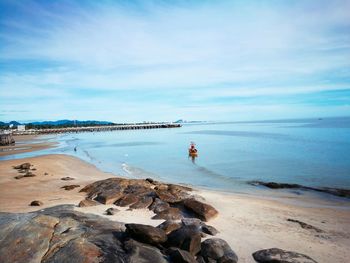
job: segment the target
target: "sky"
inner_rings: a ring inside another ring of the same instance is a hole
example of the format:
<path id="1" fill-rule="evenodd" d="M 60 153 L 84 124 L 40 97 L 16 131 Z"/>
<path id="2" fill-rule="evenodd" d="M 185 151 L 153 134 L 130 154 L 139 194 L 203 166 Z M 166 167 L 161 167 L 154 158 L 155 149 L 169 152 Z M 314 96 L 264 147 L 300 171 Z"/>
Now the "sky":
<path id="1" fill-rule="evenodd" d="M 116 122 L 195 120 L 213 120 L 232 121 L 335 116 L 350 116 L 350 0 L 326 0 L 214 1 L 64 1 L 32 1 L 0 0 L 0 121 L 34 121 L 63 119 L 104 120 Z"/>

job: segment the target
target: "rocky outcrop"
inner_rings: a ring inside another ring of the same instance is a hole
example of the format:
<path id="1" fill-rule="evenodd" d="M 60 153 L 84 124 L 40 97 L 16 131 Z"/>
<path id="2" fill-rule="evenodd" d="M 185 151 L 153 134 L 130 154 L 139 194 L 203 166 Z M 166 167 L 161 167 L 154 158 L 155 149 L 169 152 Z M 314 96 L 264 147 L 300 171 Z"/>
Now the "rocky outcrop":
<path id="1" fill-rule="evenodd" d="M 159 263 L 176 262 L 195 263 L 197 258 L 201 258 L 206 262 L 235 262 L 231 260 L 235 254 L 227 244 L 222 242 L 216 243 L 205 241 L 201 243 L 200 229 L 189 222 L 201 223 L 196 220 L 184 220 L 184 223 L 179 223 L 180 227 L 167 233 L 160 227 L 153 227 L 148 225 L 119 223 L 96 215 L 86 214 L 76 211 L 72 205 L 62 205 L 24 214 L 0 213 L 0 257 L 2 263 L 20 262 L 18 263 L 37 262 L 47 263 L 56 262 L 106 262 L 115 262 L 119 263 L 134 262 L 146 262 Z M 167 225 L 171 225 L 168 221 Z"/>
<path id="2" fill-rule="evenodd" d="M 89 199 L 85 199 L 81 201 L 80 202 L 78 205 L 80 207 L 86 207 L 99 205 L 100 203 L 97 202 L 93 200 Z"/>
<path id="3" fill-rule="evenodd" d="M 320 192 L 330 194 L 335 196 L 342 197 L 350 198 L 350 189 L 333 188 L 325 187 L 319 187 L 321 188 L 315 187 L 310 187 L 297 184 L 280 183 L 272 182 L 252 181 L 248 182 L 248 184 L 256 186 L 260 186 L 259 185 L 267 187 L 271 189 L 293 189 L 308 190 Z"/>
<path id="4" fill-rule="evenodd" d="M 34 177 L 37 175 L 33 173 L 32 174 L 31 170 L 33 171 L 37 169 L 35 168 L 30 169 L 32 168 L 30 167 L 34 166 L 29 163 L 25 163 L 12 167 L 18 171 L 19 175 L 18 175 L 13 178 L 17 179 L 21 179 L 25 177 Z"/>
<path id="5" fill-rule="evenodd" d="M 278 248 L 269 248 L 271 249 L 267 249 L 256 251 L 258 252 L 253 253 L 253 257 L 257 262 L 262 263 L 317 263 L 317 262 L 308 256 L 300 253 L 290 251 L 286 251 Z"/>

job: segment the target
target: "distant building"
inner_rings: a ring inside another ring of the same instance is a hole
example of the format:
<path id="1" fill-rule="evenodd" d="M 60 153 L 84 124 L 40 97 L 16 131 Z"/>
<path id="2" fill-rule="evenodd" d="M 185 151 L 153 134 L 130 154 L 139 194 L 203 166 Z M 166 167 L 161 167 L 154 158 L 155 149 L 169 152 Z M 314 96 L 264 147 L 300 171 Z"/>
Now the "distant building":
<path id="1" fill-rule="evenodd" d="M 25 125 L 18 125 L 17 127 L 17 131 L 25 131 Z"/>

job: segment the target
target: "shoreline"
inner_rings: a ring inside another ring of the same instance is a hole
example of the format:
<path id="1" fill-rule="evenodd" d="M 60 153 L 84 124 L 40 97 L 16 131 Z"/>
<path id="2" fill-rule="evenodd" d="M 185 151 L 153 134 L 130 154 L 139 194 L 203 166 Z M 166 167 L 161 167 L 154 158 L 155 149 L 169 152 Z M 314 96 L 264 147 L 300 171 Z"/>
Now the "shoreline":
<path id="1" fill-rule="evenodd" d="M 350 254 L 348 248 L 350 244 L 350 211 L 335 208 L 315 207 L 305 207 L 254 196 L 195 188 L 194 193 L 202 197 L 219 211 L 219 216 L 210 221 L 210 224 L 219 230 L 218 237 L 227 241 L 240 258 L 239 262 L 254 262 L 251 255 L 256 250 L 275 247 L 307 254 L 319 262 L 328 262 L 331 256 L 334 262 L 346 262 Z M 53 154 L 28 158 L 0 161 L 0 212 L 24 212 L 37 211 L 38 207 L 28 206 L 32 200 L 40 200 L 45 204 L 39 209 L 64 204 L 76 205 L 85 198 L 85 194 L 78 191 L 83 187 L 95 181 L 116 177 L 116 175 L 100 171 L 93 165 L 75 157 L 61 154 Z M 100 205 L 95 207 L 76 208 L 79 212 L 95 214 L 113 220 L 129 223 L 136 221 L 143 224 L 158 225 L 162 221 L 150 219 L 154 213 L 146 209 L 128 211 L 124 209 L 113 216 L 104 215 L 104 211 L 114 205 Z M 25 162 L 29 162 L 35 166 L 33 172 L 37 176 L 19 179 L 13 179 L 19 172 L 12 167 Z M 298 220 L 312 225 L 323 230 L 322 235 L 311 230 L 301 228 L 298 224 L 288 221 L 288 219 Z M 64 185 L 79 184 L 78 188 L 68 191 L 60 188 Z M 76 178 L 72 181 L 64 181 L 60 179 L 67 176 Z"/>

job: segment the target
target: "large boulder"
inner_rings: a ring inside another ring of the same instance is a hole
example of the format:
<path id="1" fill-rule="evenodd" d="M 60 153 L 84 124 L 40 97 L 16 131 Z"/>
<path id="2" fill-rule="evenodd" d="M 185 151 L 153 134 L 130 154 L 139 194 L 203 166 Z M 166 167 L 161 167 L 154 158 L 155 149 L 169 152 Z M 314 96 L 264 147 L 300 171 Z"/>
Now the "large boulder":
<path id="1" fill-rule="evenodd" d="M 181 263 L 197 263 L 197 262 L 193 255 L 192 255 L 188 252 L 187 251 L 176 248 L 171 248 L 168 253 L 169 253 L 170 257 L 172 261 L 172 262 Z"/>
<path id="2" fill-rule="evenodd" d="M 125 249 L 128 255 L 129 262 L 132 263 L 165 263 L 169 262 L 166 258 L 166 256 L 162 254 L 158 248 L 148 245 L 141 243 L 131 239 L 132 240 L 127 240 L 124 244 Z"/>
<path id="3" fill-rule="evenodd" d="M 155 198 L 153 202 L 149 208 L 151 210 L 155 213 L 159 213 L 170 208 L 170 207 L 169 203 L 163 201 L 158 198 Z"/>
<path id="4" fill-rule="evenodd" d="M 154 216 L 151 218 L 156 219 L 173 220 L 178 220 L 182 218 L 183 218 L 183 216 L 179 208 L 171 207 L 158 213 Z"/>
<path id="5" fill-rule="evenodd" d="M 210 205 L 197 200 L 193 198 L 189 198 L 191 199 L 187 199 L 183 202 L 185 207 L 191 210 L 197 214 L 201 219 L 207 221 L 213 218 L 218 215 L 218 211 L 213 207 Z"/>
<path id="6" fill-rule="evenodd" d="M 126 194 L 123 197 L 114 203 L 118 206 L 124 207 L 129 206 L 139 201 L 139 197 L 138 196 L 131 193 L 130 194 Z"/>
<path id="7" fill-rule="evenodd" d="M 167 235 L 171 233 L 173 231 L 180 228 L 182 226 L 181 223 L 176 222 L 176 221 L 171 220 L 167 220 L 165 221 L 156 227 L 163 229 Z"/>
<path id="8" fill-rule="evenodd" d="M 117 200 L 121 199 L 124 195 L 121 189 L 119 188 L 114 188 L 116 189 L 112 189 L 104 191 L 98 194 L 95 200 L 103 204 L 112 204 L 116 202 Z"/>
<path id="9" fill-rule="evenodd" d="M 257 251 L 253 253 L 253 257 L 257 262 L 262 263 L 317 263 L 317 262 L 308 256 L 300 253 L 289 251 L 284 250 L 277 248 L 269 248 L 271 249 L 266 249 Z"/>
<path id="10" fill-rule="evenodd" d="M 135 203 L 131 205 L 130 204 L 130 209 L 137 209 L 148 208 L 153 202 L 153 198 L 149 196 L 144 196 L 140 198 Z"/>
<path id="11" fill-rule="evenodd" d="M 217 238 L 211 238 L 213 239 L 208 239 L 202 242 L 201 247 L 201 256 L 204 260 L 206 262 L 217 262 L 234 263 L 238 262 L 238 258 L 234 251 L 231 249 L 227 242 L 221 239 Z"/>
<path id="12" fill-rule="evenodd" d="M 170 247 L 176 247 L 189 252 L 190 254 L 195 255 L 200 251 L 201 247 L 201 235 L 199 231 L 196 227 L 184 226 L 180 228 L 171 232 L 168 236 L 167 246 Z"/>
<path id="13" fill-rule="evenodd" d="M 126 224 L 125 226 L 127 230 L 131 237 L 142 242 L 150 244 L 155 244 L 164 243 L 167 239 L 166 233 L 162 230 L 162 229 L 147 225 L 139 224 Z"/>

